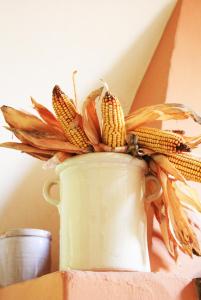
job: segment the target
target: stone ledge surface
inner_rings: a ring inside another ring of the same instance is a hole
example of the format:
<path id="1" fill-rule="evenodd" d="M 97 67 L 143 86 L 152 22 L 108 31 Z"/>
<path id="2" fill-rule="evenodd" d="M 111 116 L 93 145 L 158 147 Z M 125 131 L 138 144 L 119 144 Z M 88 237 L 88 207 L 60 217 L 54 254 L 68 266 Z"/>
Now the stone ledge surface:
<path id="1" fill-rule="evenodd" d="M 70 271 L 68 272 L 55 272 L 39 278 L 10 286 L 0 289 L 0 299 L 3 300 L 74 300 L 154 300 L 198 300 L 194 283 L 190 278 L 188 278 L 169 273 L 152 273 L 130 272 L 96 272 Z"/>

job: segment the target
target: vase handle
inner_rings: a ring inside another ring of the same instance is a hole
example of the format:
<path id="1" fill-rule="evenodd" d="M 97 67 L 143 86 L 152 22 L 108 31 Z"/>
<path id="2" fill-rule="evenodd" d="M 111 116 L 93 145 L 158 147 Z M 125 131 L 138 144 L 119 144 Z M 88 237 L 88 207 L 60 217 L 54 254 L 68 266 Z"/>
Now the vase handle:
<path id="1" fill-rule="evenodd" d="M 51 191 L 51 188 L 55 185 L 59 185 L 59 180 L 48 180 L 44 183 L 43 190 L 43 195 L 46 201 L 51 204 L 55 206 L 58 206 L 60 202 L 60 200 L 55 199 L 50 195 Z"/>
<path id="2" fill-rule="evenodd" d="M 162 189 L 159 179 L 152 175 L 146 175 L 145 177 L 145 181 L 146 185 L 151 181 L 155 183 L 156 188 L 154 192 L 146 196 L 145 197 L 145 201 L 150 203 L 151 202 L 158 199 L 161 195 L 162 193 Z"/>

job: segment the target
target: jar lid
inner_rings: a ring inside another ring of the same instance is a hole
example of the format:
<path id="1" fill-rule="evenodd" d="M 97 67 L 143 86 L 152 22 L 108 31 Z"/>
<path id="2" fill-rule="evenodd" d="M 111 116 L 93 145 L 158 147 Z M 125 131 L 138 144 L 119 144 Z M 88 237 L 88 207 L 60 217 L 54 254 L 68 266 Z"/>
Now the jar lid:
<path id="1" fill-rule="evenodd" d="M 40 237 L 47 238 L 51 239 L 51 233 L 48 231 L 40 229 L 24 228 L 18 228 L 10 230 L 9 230 L 6 232 L 1 234 L 0 237 L 1 238 L 11 237 L 22 236 L 35 236 Z"/>

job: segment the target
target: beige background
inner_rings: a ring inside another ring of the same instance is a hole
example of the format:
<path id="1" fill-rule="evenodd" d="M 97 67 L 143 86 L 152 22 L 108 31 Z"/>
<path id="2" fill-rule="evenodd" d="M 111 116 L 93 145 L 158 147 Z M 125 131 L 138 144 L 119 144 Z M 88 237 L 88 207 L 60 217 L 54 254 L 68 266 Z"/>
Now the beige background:
<path id="1" fill-rule="evenodd" d="M 59 84 L 72 97 L 72 88 L 71 75 L 74 68 L 79 70 L 77 81 L 80 104 L 82 100 L 92 88 L 100 85 L 99 78 L 103 78 L 108 81 L 112 91 L 119 97 L 124 106 L 125 112 L 127 112 L 148 64 L 150 60 L 176 1 L 170 0 L 140 0 L 82 1 L 65 0 L 55 1 L 0 0 L 0 34 L 1 38 L 0 55 L 0 103 L 31 111 L 30 95 L 51 108 L 51 92 L 55 83 Z M 1 149 L 0 162 L 0 232 L 15 227 L 31 227 L 48 229 L 53 233 L 52 270 L 56 270 L 58 265 L 58 239 L 59 221 L 56 209 L 45 202 L 41 194 L 42 186 L 45 179 L 53 176 L 53 171 L 44 171 L 41 163 L 25 155 L 9 150 Z M 13 139 L 11 134 L 0 128 L 0 142 Z M 2 117 L 0 124 L 4 124 Z"/>

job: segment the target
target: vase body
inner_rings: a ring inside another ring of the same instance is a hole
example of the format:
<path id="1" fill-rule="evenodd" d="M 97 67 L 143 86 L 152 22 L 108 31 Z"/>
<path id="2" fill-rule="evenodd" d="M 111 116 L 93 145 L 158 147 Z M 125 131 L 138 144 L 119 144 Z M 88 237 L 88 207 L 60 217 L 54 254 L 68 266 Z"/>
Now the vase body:
<path id="1" fill-rule="evenodd" d="M 126 154 L 106 153 L 92 153 L 90 154 L 82 155 L 69 159 L 56 167 L 56 172 L 59 177 L 60 191 L 60 200 L 58 201 L 50 198 L 49 191 L 52 183 L 47 183 L 44 194 L 46 199 L 57 205 L 60 216 L 60 270 L 70 269 L 87 270 L 113 270 L 150 271 L 150 267 L 147 242 L 147 222 L 144 207 L 145 178 L 146 166 L 145 162 Z"/>
<path id="2" fill-rule="evenodd" d="M 8 285 L 17 283 L 23 281 L 32 279 L 46 274 L 50 272 L 50 242 L 51 236 L 50 232 L 43 230 L 22 228 L 20 229 L 15 229 L 8 231 L 0 236 L 0 286 L 3 287 Z"/>

